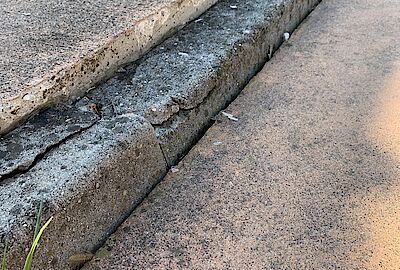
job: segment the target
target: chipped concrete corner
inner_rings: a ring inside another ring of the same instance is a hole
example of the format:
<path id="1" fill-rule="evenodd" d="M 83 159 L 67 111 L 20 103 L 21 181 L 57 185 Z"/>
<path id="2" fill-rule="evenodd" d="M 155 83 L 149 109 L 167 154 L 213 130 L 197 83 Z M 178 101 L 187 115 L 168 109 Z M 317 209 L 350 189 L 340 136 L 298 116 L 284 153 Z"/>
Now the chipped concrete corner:
<path id="1" fill-rule="evenodd" d="M 80 60 L 70 63 L 46 76 L 37 83 L 27 82 L 29 86 L 14 96 L 7 98 L 2 98 L 0 104 L 0 135 L 8 132 L 32 115 L 43 109 L 53 105 L 77 99 L 86 93 L 90 88 L 111 75 L 121 66 L 137 59 L 174 30 L 195 18 L 217 2 L 217 0 L 178 0 L 170 3 L 154 13 L 138 21 L 128 29 L 117 35 L 104 45 L 88 55 L 83 55 Z"/>
<path id="2" fill-rule="evenodd" d="M 38 203 L 43 201 L 45 207 L 43 219 L 55 216 L 41 243 L 41 251 L 35 255 L 35 269 L 66 269 L 69 256 L 73 254 L 91 250 L 102 242 L 107 234 L 129 213 L 163 176 L 167 170 L 167 166 L 151 125 L 141 117 L 126 115 L 110 120 L 101 120 L 97 124 L 59 146 L 56 151 L 52 151 L 36 164 L 34 168 L 23 174 L 15 176 L 1 182 L 0 205 L 0 240 L 8 239 L 10 247 L 8 269 L 20 269 L 23 264 L 23 256 L 19 256 L 31 242 L 32 223 Z"/>

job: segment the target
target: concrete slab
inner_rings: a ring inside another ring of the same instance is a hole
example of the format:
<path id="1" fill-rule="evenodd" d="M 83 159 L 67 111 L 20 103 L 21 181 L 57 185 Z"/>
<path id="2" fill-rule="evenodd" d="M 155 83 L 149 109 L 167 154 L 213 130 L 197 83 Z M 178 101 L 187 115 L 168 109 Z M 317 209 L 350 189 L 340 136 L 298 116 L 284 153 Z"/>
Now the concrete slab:
<path id="1" fill-rule="evenodd" d="M 216 0 L 138 0 L 133 1 L 121 0 L 116 1 L 92 0 L 83 2 L 67 1 L 25 1 L 13 0 L 2 3 L 0 7 L 0 41 L 2 45 L 0 51 L 0 134 L 6 133 L 37 111 L 55 104 L 80 97 L 90 88 L 111 74 L 122 65 L 137 59 L 172 31 L 198 16 L 216 2 Z"/>
<path id="2" fill-rule="evenodd" d="M 399 269 L 400 230 L 398 213 L 400 198 L 400 113 L 399 106 L 400 50 L 397 31 L 400 21 L 400 2 L 396 0 L 327 1 L 322 2 L 307 20 L 226 111 L 239 119 L 233 121 L 222 115 L 202 139 L 183 160 L 149 196 L 97 253 L 97 257 L 83 269 L 289 269 Z"/>
<path id="3" fill-rule="evenodd" d="M 196 22 L 192 23 L 164 42 L 142 59 L 121 69 L 113 79 L 89 92 L 85 98 L 70 106 L 55 107 L 35 117 L 12 132 L 0 138 L 0 180 L 6 178 L 10 175 L 27 171 L 32 165 L 37 160 L 51 148 L 59 144 L 82 129 L 94 124 L 99 119 L 111 119 L 116 116 L 132 113 L 145 117 L 156 127 L 158 136 L 169 164 L 175 164 L 210 124 L 213 116 L 238 94 L 241 89 L 282 42 L 283 33 L 292 30 L 312 8 L 314 4 L 289 2 L 285 5 L 283 1 L 253 1 L 241 2 L 237 9 L 232 9 L 230 1 L 222 1 Z"/>
<path id="4" fill-rule="evenodd" d="M 156 129 L 157 135 L 169 164 L 175 164 L 210 124 L 214 116 L 239 93 L 242 88 L 281 43 L 284 32 L 292 30 L 306 15 L 318 1 L 308 2 L 260 1 L 244 1 L 235 9 L 231 8 L 232 2 L 223 0 L 198 20 L 190 24 L 149 53 L 142 59 L 124 67 L 110 80 L 89 92 L 86 96 L 74 104 L 54 107 L 34 117 L 26 123 L 0 139 L 0 180 L 28 171 L 42 156 L 68 139 L 91 126 L 100 119 L 110 120 L 121 115 L 134 113 L 147 119 Z"/>

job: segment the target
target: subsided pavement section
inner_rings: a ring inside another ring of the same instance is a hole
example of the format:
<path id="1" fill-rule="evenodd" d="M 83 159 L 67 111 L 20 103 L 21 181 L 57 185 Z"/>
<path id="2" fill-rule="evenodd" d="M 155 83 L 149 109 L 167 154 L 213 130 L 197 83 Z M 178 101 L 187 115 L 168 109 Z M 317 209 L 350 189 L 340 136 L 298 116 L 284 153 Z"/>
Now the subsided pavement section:
<path id="1" fill-rule="evenodd" d="M 235 118 L 220 115 L 202 139 L 166 177 L 97 253 L 96 258 L 84 267 L 85 270 L 106 269 L 388 269 L 399 269 L 400 232 L 399 227 L 400 187 L 400 50 L 398 31 L 400 23 L 400 0 L 372 1 L 324 0 L 272 59 L 227 109 Z"/>
<path id="2" fill-rule="evenodd" d="M 197 17 L 218 0 L 138 0 L 131 1 L 123 0 L 112 1 L 102 0 L 74 1 L 45 0 L 27 1 L 12 0 L 3 2 L 0 8 L 0 39 L 2 46 L 0 50 L 0 135 L 11 130 L 32 115 L 45 108 L 79 98 L 91 88 L 114 73 L 120 66 L 137 59 L 165 37 L 189 21 Z"/>
<path id="3" fill-rule="evenodd" d="M 35 254 L 34 269 L 67 269 L 70 262 L 77 266 L 76 258 L 81 254 L 95 251 L 164 176 L 170 167 L 180 159 L 212 123 L 213 117 L 231 101 L 270 57 L 283 41 L 283 33 L 292 31 L 320 1 L 280 0 L 267 1 L 261 0 L 233 1 L 220 1 L 200 17 L 163 42 L 139 60 L 130 63 L 122 68 L 109 80 L 90 91 L 75 103 L 55 106 L 37 115 L 0 139 L 0 213 L 0 240 L 8 239 L 10 245 L 8 265 L 12 269 L 22 268 L 24 251 L 31 242 L 35 211 L 40 202 L 44 203 L 43 220 L 55 216 L 41 243 L 41 251 Z"/>

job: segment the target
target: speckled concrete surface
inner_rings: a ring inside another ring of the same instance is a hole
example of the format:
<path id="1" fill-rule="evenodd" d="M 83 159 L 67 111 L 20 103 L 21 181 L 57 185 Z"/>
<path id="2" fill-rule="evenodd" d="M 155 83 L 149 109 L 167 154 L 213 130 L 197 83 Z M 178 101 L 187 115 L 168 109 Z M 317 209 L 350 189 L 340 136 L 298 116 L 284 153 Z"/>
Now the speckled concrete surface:
<path id="1" fill-rule="evenodd" d="M 112 73 L 120 66 L 138 58 L 171 31 L 198 16 L 216 2 L 216 0 L 124 0 L 112 1 L 102 0 L 74 1 L 45 0 L 31 1 L 12 0 L 3 2 L 0 7 L 0 134 L 4 134 L 34 113 L 50 105 L 79 97 L 91 87 Z"/>
<path id="2" fill-rule="evenodd" d="M 221 0 L 196 20 L 162 43 L 138 61 L 125 66 L 123 71 L 97 88 L 90 92 L 87 96 L 102 109 L 102 115 L 133 113 L 144 117 L 157 128 L 158 136 L 169 164 L 175 164 L 199 138 L 203 129 L 211 125 L 213 117 L 239 94 L 244 87 L 283 42 L 283 33 L 293 31 L 319 1 L 273 0 Z"/>
<path id="3" fill-rule="evenodd" d="M 116 73 L 114 78 L 109 80 L 72 105 L 55 106 L 40 113 L 16 129 L 0 138 L 0 251 L 6 238 L 11 247 L 8 259 L 9 269 L 20 269 L 24 258 L 19 256 L 31 240 L 36 208 L 39 201 L 44 201 L 45 217 L 53 215 L 54 219 L 41 242 L 40 251 L 35 256 L 34 269 L 67 269 L 70 262 L 76 266 L 80 258 L 87 258 L 87 253 L 95 250 L 131 212 L 168 170 L 203 133 L 219 110 L 232 100 L 281 43 L 284 32 L 293 30 L 319 1 L 253 0 L 221 0 L 202 16 L 162 43 L 140 60 L 125 66 Z"/>
<path id="4" fill-rule="evenodd" d="M 27 247 L 31 245 L 35 212 L 40 201 L 44 203 L 43 221 L 53 215 L 54 219 L 41 240 L 40 251 L 36 253 L 32 269 L 44 269 L 48 270 L 69 269 L 69 258 L 76 254 L 87 252 L 98 246 L 131 211 L 162 177 L 168 170 L 153 128 L 145 119 L 132 115 L 126 115 L 107 120 L 101 120 L 77 136 L 73 136 L 48 153 L 28 171 L 20 175 L 16 174 L 0 182 L 0 249 L 3 250 L 3 244 L 7 238 L 9 245 L 7 264 L 7 269 L 22 269 Z"/>
<path id="5" fill-rule="evenodd" d="M 374 0 L 324 0 L 286 44 L 226 111 L 237 117 L 239 121 L 232 121 L 221 115 L 216 123 L 186 157 L 150 195 L 99 251 L 96 258 L 84 269 L 400 269 L 400 263 L 400 61 L 400 49 L 398 30 L 400 23 L 400 0 Z"/>

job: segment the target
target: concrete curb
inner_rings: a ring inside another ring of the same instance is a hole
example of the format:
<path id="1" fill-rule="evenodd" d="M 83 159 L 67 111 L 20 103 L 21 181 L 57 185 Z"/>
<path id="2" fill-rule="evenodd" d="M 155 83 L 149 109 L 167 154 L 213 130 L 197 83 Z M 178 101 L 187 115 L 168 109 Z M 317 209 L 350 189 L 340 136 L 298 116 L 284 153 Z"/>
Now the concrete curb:
<path id="1" fill-rule="evenodd" d="M 120 66 L 139 58 L 166 36 L 189 21 L 197 17 L 215 3 L 218 0 L 177 0 L 159 10 L 155 13 L 139 21 L 128 29 L 111 39 L 103 46 L 88 55 L 83 56 L 80 60 L 67 66 L 26 89 L 17 96 L 5 100 L 1 100 L 0 107 L 0 135 L 8 132 L 32 115 L 45 108 L 57 104 L 82 97 L 89 89 L 102 80 L 112 75 Z"/>
<path id="2" fill-rule="evenodd" d="M 10 245 L 8 269 L 21 269 L 23 264 L 25 248 L 30 246 L 33 231 L 32 220 L 39 202 L 43 202 L 45 206 L 43 220 L 54 215 L 54 220 L 43 239 L 40 250 L 35 256 L 35 269 L 66 269 L 69 256 L 77 252 L 91 250 L 102 242 L 105 235 L 121 222 L 167 171 L 167 166 L 151 125 L 142 118 L 135 116 L 122 116 L 109 121 L 101 121 L 91 128 L 64 143 L 49 153 L 30 171 L 1 182 L 0 207 L 0 234 L 3 241 L 6 236 Z"/>
<path id="3" fill-rule="evenodd" d="M 273 1 L 247 0 L 236 3 L 232 1 L 221 1 L 203 15 L 157 47 L 141 59 L 124 67 L 115 77 L 93 90 L 77 103 L 66 108 L 66 118 L 71 119 L 64 127 L 68 132 L 54 134 L 51 130 L 62 129 L 61 121 L 40 121 L 45 115 L 39 115 L 0 140 L 0 161 L 4 163 L 11 150 L 6 148 L 7 142 L 19 139 L 14 147 L 33 150 L 28 159 L 23 156 L 23 151 L 15 158 L 7 161 L 14 169 L 0 171 L 0 211 L 5 214 L 0 217 L 0 241 L 7 237 L 11 242 L 10 258 L 18 258 L 10 264 L 11 269 L 20 268 L 23 259 L 18 257 L 30 242 L 35 209 L 39 201 L 45 201 L 45 217 L 56 216 L 35 258 L 35 269 L 66 269 L 68 258 L 74 254 L 95 250 L 159 181 L 165 174 L 170 166 L 176 164 L 211 124 L 215 115 L 237 96 L 241 89 L 272 55 L 283 41 L 283 33 L 292 31 L 320 1 L 278 0 Z M 40 143 L 29 142 L 30 134 L 40 126 L 44 126 L 49 132 Z M 51 109 L 61 111 L 64 106 Z"/>

